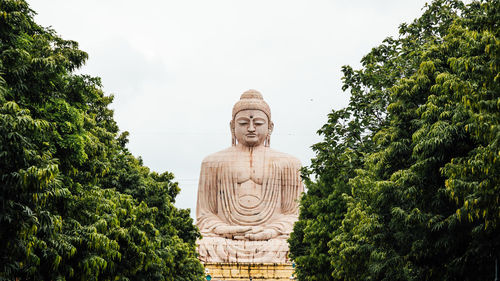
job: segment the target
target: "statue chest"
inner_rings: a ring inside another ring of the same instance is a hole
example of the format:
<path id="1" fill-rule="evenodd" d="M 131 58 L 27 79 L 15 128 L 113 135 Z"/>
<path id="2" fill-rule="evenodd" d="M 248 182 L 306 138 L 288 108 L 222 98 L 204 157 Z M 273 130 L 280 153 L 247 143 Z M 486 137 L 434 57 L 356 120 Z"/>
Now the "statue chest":
<path id="1" fill-rule="evenodd" d="M 237 179 L 237 186 L 236 188 L 237 200 L 240 206 L 247 208 L 254 208 L 263 201 L 263 187 L 264 175 L 266 168 L 265 158 L 254 155 L 250 157 L 241 158 L 237 161 L 233 162 L 232 169 Z"/>
<path id="2" fill-rule="evenodd" d="M 238 161 L 234 161 L 231 166 L 233 173 L 237 178 L 238 184 L 242 184 L 248 181 L 251 181 L 258 185 L 263 185 L 264 174 L 266 169 L 266 162 L 264 158 L 255 156 L 253 157 L 244 157 L 247 159 L 239 159 Z"/>

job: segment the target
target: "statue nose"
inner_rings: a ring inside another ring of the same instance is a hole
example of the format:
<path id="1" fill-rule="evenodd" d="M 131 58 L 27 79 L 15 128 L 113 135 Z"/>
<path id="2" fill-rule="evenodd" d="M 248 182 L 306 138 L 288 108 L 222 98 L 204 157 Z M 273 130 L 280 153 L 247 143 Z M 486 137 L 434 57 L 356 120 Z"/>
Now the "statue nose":
<path id="1" fill-rule="evenodd" d="M 249 124 L 248 131 L 252 132 L 255 131 L 255 127 L 252 122 Z"/>

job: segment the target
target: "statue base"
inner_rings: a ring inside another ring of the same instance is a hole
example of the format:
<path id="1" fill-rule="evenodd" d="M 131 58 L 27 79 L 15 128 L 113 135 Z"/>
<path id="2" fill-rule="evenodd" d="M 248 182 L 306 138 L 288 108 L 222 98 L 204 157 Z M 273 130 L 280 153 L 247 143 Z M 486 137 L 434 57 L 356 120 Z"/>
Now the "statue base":
<path id="1" fill-rule="evenodd" d="M 294 280 L 294 269 L 291 263 L 284 264 L 262 263 L 258 264 L 254 263 L 204 263 L 206 276 L 210 275 L 211 279 L 207 278 L 207 280 L 218 281 L 235 281 L 248 280 L 271 281 L 275 281 Z"/>

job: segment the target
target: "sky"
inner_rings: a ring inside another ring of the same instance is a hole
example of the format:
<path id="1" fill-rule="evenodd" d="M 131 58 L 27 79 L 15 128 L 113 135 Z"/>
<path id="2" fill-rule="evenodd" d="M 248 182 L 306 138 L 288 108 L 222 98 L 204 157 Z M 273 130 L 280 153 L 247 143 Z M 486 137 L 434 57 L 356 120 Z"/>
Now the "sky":
<path id="1" fill-rule="evenodd" d="M 27 0 L 31 7 L 37 14 L 34 19 L 41 25 L 52 28 L 64 39 L 77 41 L 81 49 L 89 54 L 88 62 L 77 72 L 101 77 L 105 93 L 115 97 L 112 108 L 121 131 L 129 131 L 129 150 L 136 156 L 142 157 L 144 164 L 157 172 L 172 172 L 181 189 L 176 201 L 176 206 L 190 209 L 194 218 L 201 161 L 205 156 L 231 146 L 231 137 L 229 127 L 232 108 L 244 91 L 254 89 L 260 91 L 271 108 L 274 129 L 271 139 L 271 147 L 298 157 L 306 167 L 315 155 L 310 146 L 322 140 L 316 132 L 326 123 L 328 112 L 346 107 L 350 93 L 342 91 L 341 67 L 347 64 L 359 69 L 361 58 L 388 36 L 397 37 L 399 24 L 409 22 L 421 15 L 426 0 L 265 0 L 160 1 L 96 0 Z"/>

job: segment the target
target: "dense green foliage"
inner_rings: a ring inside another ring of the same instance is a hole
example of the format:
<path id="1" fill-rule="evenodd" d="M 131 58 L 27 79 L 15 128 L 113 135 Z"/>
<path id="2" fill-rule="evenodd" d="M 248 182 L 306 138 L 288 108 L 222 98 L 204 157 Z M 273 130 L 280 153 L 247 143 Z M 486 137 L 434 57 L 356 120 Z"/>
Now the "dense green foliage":
<path id="1" fill-rule="evenodd" d="M 500 257 L 500 8 L 499 0 L 475 1 L 467 5 L 457 0 L 437 0 L 425 7 L 422 16 L 410 24 L 401 25 L 399 39 L 388 38 L 363 58 L 360 71 L 344 66 L 344 89 L 351 92 L 350 106 L 330 113 L 328 122 L 319 131 L 325 140 L 313 146 L 318 155 L 304 172 L 306 176 L 314 174 L 316 179 L 306 181 L 308 191 L 301 200 L 300 217 L 290 238 L 291 254 L 297 265 L 298 280 L 494 280 L 495 260 Z"/>
<path id="2" fill-rule="evenodd" d="M 109 106 L 113 99 L 102 92 L 99 78 L 73 74 L 74 70 L 83 65 L 88 55 L 79 50 L 76 42 L 61 39 L 54 31 L 37 25 L 33 20 L 33 13 L 24 1 L 0 0 L 0 272 L 0 280 L 136 280 L 203 280 L 203 269 L 196 256 L 194 242 L 199 235 L 187 211 L 174 208 L 173 201 L 179 190 L 170 173 L 157 174 L 144 167 L 139 159 L 134 158 L 126 148 L 127 132 L 120 135 Z"/>

